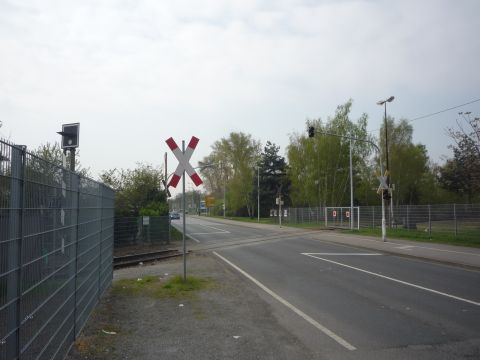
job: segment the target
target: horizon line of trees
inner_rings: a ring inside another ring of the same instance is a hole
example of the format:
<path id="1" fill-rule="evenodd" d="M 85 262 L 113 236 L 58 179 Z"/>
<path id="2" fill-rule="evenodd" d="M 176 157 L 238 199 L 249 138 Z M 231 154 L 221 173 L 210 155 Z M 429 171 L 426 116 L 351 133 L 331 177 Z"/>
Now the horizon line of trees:
<path id="1" fill-rule="evenodd" d="M 380 137 L 376 138 L 367 132 L 368 115 L 363 113 L 357 121 L 350 118 L 352 99 L 338 106 L 333 116 L 326 119 L 307 119 L 305 132 L 291 135 L 285 158 L 279 154 L 280 147 L 267 140 L 262 152 L 259 141 L 248 134 L 233 132 L 213 144 L 211 153 L 199 162 L 200 167 L 206 164 L 218 164 L 201 170 L 207 194 L 216 198 L 214 212 L 219 215 L 223 213 L 223 191 L 226 193 L 226 215 L 256 216 L 257 191 L 260 190 L 260 216 L 268 216 L 270 209 L 276 208 L 275 200 L 280 194 L 286 206 L 301 207 L 336 206 L 350 206 L 349 157 L 350 139 L 326 134 L 334 134 L 359 139 L 352 142 L 352 157 L 355 206 L 381 204 L 381 195 L 377 194 L 380 160 L 385 170 L 385 123 L 380 130 Z M 454 155 L 442 165 L 435 164 L 429 157 L 425 145 L 413 142 L 413 128 L 406 118 L 396 121 L 394 117 L 387 117 L 386 123 L 388 136 L 389 170 L 391 183 L 394 188 L 393 199 L 395 205 L 432 204 L 460 202 L 472 203 L 480 201 L 480 118 L 464 118 L 465 124 L 457 129 L 446 129 L 447 134 L 454 140 L 454 145 L 449 146 Z M 315 136 L 309 138 L 306 130 L 312 125 L 315 129 Z M 370 142 L 377 143 L 381 151 L 378 155 Z"/>
<path id="2" fill-rule="evenodd" d="M 223 199 L 225 195 L 226 215 L 257 217 L 257 197 L 260 190 L 260 213 L 262 217 L 269 216 L 270 209 L 277 207 L 275 199 L 281 196 L 285 206 L 301 207 L 350 206 L 349 152 L 350 140 L 341 136 L 352 137 L 359 140 L 352 143 L 352 160 L 355 206 L 381 204 L 381 196 L 377 192 L 380 160 L 385 170 L 385 123 L 381 127 L 378 139 L 367 132 L 368 114 L 362 114 L 356 121 L 350 118 L 352 99 L 338 106 L 333 116 L 306 120 L 304 132 L 291 134 L 285 157 L 280 154 L 280 147 L 269 141 L 262 147 L 261 142 L 248 133 L 234 132 L 212 144 L 210 153 L 199 162 L 204 183 L 205 194 L 215 199 L 213 213 L 223 215 Z M 390 184 L 394 184 L 393 199 L 395 205 L 414 204 L 432 204 L 460 202 L 471 203 L 480 202 L 480 119 L 463 116 L 463 122 L 457 122 L 459 128 L 449 128 L 445 130 L 455 143 L 449 147 L 454 154 L 442 165 L 435 164 L 429 157 L 425 145 L 413 142 L 413 126 L 405 119 L 396 120 L 392 116 L 386 119 L 388 138 Z M 168 201 L 163 185 L 164 175 L 160 168 L 138 162 L 136 169 L 112 169 L 103 171 L 98 178 L 116 191 L 116 216 L 167 215 L 169 210 Z M 62 164 L 62 151 L 59 144 L 46 143 L 32 153 L 53 163 Z M 198 209 L 203 194 L 194 190 L 190 197 Z M 89 168 L 83 168 L 77 158 L 77 170 L 85 176 L 89 176 Z M 313 125 L 316 136 L 309 137 L 306 130 Z M 379 155 L 370 142 L 377 143 L 380 149 Z"/>

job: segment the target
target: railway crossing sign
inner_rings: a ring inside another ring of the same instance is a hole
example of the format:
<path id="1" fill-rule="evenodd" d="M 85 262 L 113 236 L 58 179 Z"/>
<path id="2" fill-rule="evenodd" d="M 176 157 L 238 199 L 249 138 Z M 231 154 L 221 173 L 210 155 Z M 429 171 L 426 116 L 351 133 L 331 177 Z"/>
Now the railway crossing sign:
<path id="1" fill-rule="evenodd" d="M 190 159 L 199 141 L 200 140 L 193 135 L 187 147 L 187 148 L 184 152 L 180 149 L 172 137 L 171 137 L 165 141 L 179 162 L 174 174 L 168 185 L 176 188 L 177 185 L 182 176 L 182 172 L 185 170 L 192 180 L 196 186 L 200 186 L 203 182 L 195 170 L 189 162 Z"/>

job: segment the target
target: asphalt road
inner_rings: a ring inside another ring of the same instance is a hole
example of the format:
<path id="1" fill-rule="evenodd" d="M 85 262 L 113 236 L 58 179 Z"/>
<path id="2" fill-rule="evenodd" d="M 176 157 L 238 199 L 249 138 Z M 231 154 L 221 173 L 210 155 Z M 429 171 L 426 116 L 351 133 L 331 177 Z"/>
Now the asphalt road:
<path id="1" fill-rule="evenodd" d="M 189 247 L 196 250 L 213 251 L 219 260 L 238 274 L 239 281 L 256 289 L 265 301 L 271 305 L 280 322 L 314 352 L 332 359 L 409 359 L 413 358 L 432 359 L 480 359 L 480 271 L 461 268 L 378 251 L 324 241 L 319 233 L 287 228 L 257 227 L 225 223 L 193 217 L 187 219 L 187 234 L 194 240 L 189 242 Z M 177 220 L 174 225 L 180 228 L 182 222 Z"/>

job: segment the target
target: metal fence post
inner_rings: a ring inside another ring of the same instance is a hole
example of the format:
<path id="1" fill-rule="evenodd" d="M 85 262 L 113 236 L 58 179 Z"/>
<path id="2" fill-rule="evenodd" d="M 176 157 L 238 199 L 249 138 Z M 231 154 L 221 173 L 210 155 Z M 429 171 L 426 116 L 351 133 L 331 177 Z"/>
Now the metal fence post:
<path id="1" fill-rule="evenodd" d="M 455 202 L 453 205 L 454 221 L 454 234 L 456 238 L 458 234 L 457 224 L 456 207 L 456 206 Z"/>
<path id="2" fill-rule="evenodd" d="M 375 206 L 372 206 L 372 228 L 375 228 Z"/>
<path id="3" fill-rule="evenodd" d="M 429 236 L 431 236 L 431 206 L 429 203 L 428 208 L 428 216 Z"/>
<path id="4" fill-rule="evenodd" d="M 7 358 L 20 358 L 20 353 L 21 347 L 20 340 L 21 314 L 22 292 L 22 252 L 24 233 L 25 184 L 26 147 L 22 146 L 18 147 L 12 145 L 11 150 L 11 183 L 10 208 L 14 211 L 11 211 L 12 216 L 9 223 L 10 239 L 17 239 L 16 253 L 10 254 L 9 258 L 16 262 L 17 273 L 16 284 L 12 281 L 8 282 L 7 291 L 9 293 L 8 298 L 12 297 L 16 299 L 16 308 L 14 314 L 9 314 L 8 319 L 9 329 L 15 329 L 15 336 L 14 341 L 7 341 L 7 347 L 6 352 Z"/>
<path id="5" fill-rule="evenodd" d="M 72 179 L 76 179 L 77 193 L 76 210 L 77 210 L 76 214 L 75 235 L 75 263 L 74 296 L 74 339 L 77 340 L 77 301 L 78 279 L 78 259 L 79 237 L 79 231 L 80 209 L 80 176 L 74 173 L 71 173 Z"/>
<path id="6" fill-rule="evenodd" d="M 407 219 L 406 223 L 407 227 L 407 230 L 410 230 L 409 215 L 409 205 L 406 205 L 406 209 Z"/>
<path id="7" fill-rule="evenodd" d="M 100 185 L 100 229 L 99 248 L 100 246 L 99 253 L 99 259 L 98 280 L 98 299 L 100 300 L 101 296 L 101 292 L 102 264 L 103 239 L 104 236 L 103 231 L 104 207 L 104 190 L 103 185 Z"/>
<path id="8" fill-rule="evenodd" d="M 358 215 L 357 230 L 361 229 L 360 228 L 360 207 L 357 207 L 357 217 Z"/>

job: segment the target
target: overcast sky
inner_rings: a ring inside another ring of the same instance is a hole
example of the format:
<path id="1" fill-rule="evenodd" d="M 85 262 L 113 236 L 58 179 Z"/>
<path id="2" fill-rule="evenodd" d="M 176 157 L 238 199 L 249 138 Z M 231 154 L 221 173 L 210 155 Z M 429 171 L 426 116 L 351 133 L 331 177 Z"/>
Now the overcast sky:
<path id="1" fill-rule="evenodd" d="M 383 109 L 375 103 L 394 94 L 395 100 L 386 108 L 391 116 L 410 119 L 480 99 L 480 53 L 479 28 L 480 0 L 440 1 L 316 1 L 300 0 L 182 1 L 178 0 L 68 1 L 0 1 L 0 122 L 0 137 L 35 148 L 44 143 L 58 141 L 62 123 L 80 122 L 80 158 L 83 165 L 90 168 L 94 176 L 106 168 L 134 168 L 137 161 L 160 165 L 167 150 L 165 140 L 172 136 L 180 143 L 194 135 L 201 139 L 192 160 L 193 164 L 209 153 L 212 143 L 234 131 L 249 133 L 264 144 L 268 140 L 280 145 L 283 154 L 292 133 L 305 131 L 305 119 L 332 116 L 337 106 L 353 98 L 352 120 L 366 112 L 369 116 L 369 129 L 377 135 L 382 119 Z M 460 111 L 472 111 L 473 116 L 480 116 L 480 100 L 465 106 L 414 122 L 414 141 L 425 144 L 432 159 L 440 163 L 443 155 L 451 157 L 445 129 L 454 125 Z M 169 167 L 172 171 L 176 162 L 169 153 Z"/>

